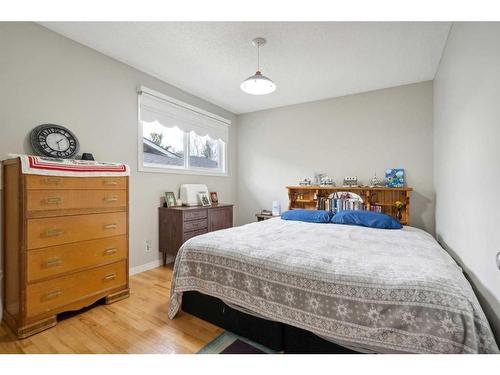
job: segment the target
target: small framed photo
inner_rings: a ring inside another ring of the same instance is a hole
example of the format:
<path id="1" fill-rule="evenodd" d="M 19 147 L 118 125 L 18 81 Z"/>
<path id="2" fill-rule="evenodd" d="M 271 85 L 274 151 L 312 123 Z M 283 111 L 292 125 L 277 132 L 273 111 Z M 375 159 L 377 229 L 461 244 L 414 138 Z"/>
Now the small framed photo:
<path id="1" fill-rule="evenodd" d="M 177 205 L 177 200 L 176 202 L 175 194 L 172 192 L 165 192 L 165 202 L 167 206 L 168 207 L 172 207 Z"/>
<path id="2" fill-rule="evenodd" d="M 198 197 L 203 207 L 207 207 L 211 206 L 211 204 L 208 193 L 198 193 Z"/>
<path id="3" fill-rule="evenodd" d="M 218 204 L 218 197 L 217 192 L 210 192 L 210 198 L 212 203 L 214 204 Z"/>

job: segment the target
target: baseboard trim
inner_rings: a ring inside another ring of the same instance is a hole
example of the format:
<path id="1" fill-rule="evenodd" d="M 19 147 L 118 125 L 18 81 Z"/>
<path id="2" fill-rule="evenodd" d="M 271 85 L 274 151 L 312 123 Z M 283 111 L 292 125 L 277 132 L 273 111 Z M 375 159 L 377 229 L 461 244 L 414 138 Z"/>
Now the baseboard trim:
<path id="1" fill-rule="evenodd" d="M 159 259 L 145 264 L 129 268 L 129 274 L 130 276 L 147 271 L 161 266 L 162 265 L 162 261 L 163 260 Z"/>
<path id="2" fill-rule="evenodd" d="M 129 268 L 129 274 L 130 276 L 135 274 L 140 273 L 162 266 L 162 261 L 163 260 L 159 259 L 154 261 L 141 265 Z M 172 263 L 175 261 L 175 257 L 171 255 L 167 255 L 166 262 L 167 264 Z"/>

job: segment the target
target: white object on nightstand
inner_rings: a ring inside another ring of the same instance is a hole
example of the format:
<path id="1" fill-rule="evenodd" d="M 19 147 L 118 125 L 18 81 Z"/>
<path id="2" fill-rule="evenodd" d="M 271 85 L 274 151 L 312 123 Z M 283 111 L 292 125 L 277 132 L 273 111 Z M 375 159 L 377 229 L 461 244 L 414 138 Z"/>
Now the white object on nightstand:
<path id="1" fill-rule="evenodd" d="M 272 215 L 275 216 L 280 216 L 280 202 L 278 201 L 273 201 L 272 206 Z"/>
<path id="2" fill-rule="evenodd" d="M 180 199 L 184 206 L 196 206 L 200 205 L 198 194 L 203 193 L 208 194 L 208 189 L 206 185 L 202 184 L 182 184 L 180 188 Z"/>

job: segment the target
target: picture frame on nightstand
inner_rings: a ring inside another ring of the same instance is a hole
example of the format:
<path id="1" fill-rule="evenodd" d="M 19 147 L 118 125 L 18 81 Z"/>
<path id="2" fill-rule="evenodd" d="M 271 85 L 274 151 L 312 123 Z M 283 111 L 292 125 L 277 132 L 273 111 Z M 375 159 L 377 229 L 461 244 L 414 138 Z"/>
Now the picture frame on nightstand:
<path id="1" fill-rule="evenodd" d="M 210 198 L 212 203 L 214 204 L 218 204 L 218 197 L 217 192 L 210 192 Z"/>
<path id="2" fill-rule="evenodd" d="M 165 201 L 166 207 L 173 207 L 177 205 L 177 201 L 174 193 L 172 192 L 165 192 Z"/>
<path id="3" fill-rule="evenodd" d="M 198 193 L 198 198 L 200 202 L 203 207 L 211 207 L 211 204 L 210 199 L 208 193 Z"/>

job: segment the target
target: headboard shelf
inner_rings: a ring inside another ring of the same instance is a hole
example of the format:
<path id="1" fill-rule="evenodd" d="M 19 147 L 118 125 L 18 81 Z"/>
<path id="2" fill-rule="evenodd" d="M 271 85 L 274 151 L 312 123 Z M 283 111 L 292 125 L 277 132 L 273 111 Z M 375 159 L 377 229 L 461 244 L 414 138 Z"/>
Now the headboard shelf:
<path id="1" fill-rule="evenodd" d="M 396 218 L 404 225 L 409 225 L 410 221 L 410 194 L 413 189 L 409 187 L 398 188 L 380 187 L 335 187 L 331 186 L 299 185 L 297 186 L 287 186 L 289 201 L 288 209 L 309 209 L 314 210 L 318 208 L 318 202 L 320 198 L 328 198 L 329 195 L 336 192 L 351 192 L 357 194 L 362 198 L 367 210 L 374 210 L 375 205 L 379 207 L 380 211 Z M 399 210 L 394 206 L 397 201 L 403 202 L 403 207 Z"/>

